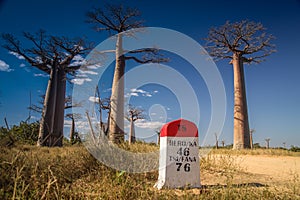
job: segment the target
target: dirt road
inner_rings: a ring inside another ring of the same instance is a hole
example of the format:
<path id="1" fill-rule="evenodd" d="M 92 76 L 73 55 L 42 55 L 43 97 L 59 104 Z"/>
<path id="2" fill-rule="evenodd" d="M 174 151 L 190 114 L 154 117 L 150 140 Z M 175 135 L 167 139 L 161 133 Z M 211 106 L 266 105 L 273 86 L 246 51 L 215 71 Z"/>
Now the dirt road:
<path id="1" fill-rule="evenodd" d="M 296 182 L 300 184 L 300 157 L 286 156 L 280 156 L 258 155 L 240 155 L 236 156 L 230 156 L 230 159 L 233 159 L 235 164 L 234 166 L 238 166 L 238 172 L 232 172 L 232 183 L 237 184 L 247 184 L 251 183 L 267 185 L 285 185 L 292 182 Z M 224 173 L 222 170 L 212 173 L 211 174 L 211 170 L 204 170 L 200 173 L 201 175 L 201 183 L 205 185 L 210 185 L 227 184 L 228 180 L 228 172 Z M 222 155 L 216 155 L 217 159 L 222 159 Z"/>
<path id="2" fill-rule="evenodd" d="M 281 182 L 292 181 L 298 178 L 299 180 L 300 170 L 300 157 L 284 156 L 275 156 L 255 155 L 246 155 L 241 157 L 240 165 L 245 169 L 245 171 L 256 176 L 261 181 L 266 182 Z"/>

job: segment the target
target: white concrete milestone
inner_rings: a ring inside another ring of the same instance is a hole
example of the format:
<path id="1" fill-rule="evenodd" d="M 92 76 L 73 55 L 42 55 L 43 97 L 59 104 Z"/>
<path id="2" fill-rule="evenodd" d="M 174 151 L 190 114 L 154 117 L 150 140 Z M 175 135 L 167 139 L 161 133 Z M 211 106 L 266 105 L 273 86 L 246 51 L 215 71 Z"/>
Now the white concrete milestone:
<path id="1" fill-rule="evenodd" d="M 197 188 L 201 187 L 200 180 L 200 163 L 199 158 L 198 135 L 198 130 L 196 125 L 192 122 L 183 119 L 179 119 L 168 123 L 163 126 L 161 130 L 160 137 L 160 147 L 159 170 L 159 175 L 158 180 L 154 187 L 160 189 L 164 187 L 167 188 L 182 188 L 186 187 L 193 188 Z"/>

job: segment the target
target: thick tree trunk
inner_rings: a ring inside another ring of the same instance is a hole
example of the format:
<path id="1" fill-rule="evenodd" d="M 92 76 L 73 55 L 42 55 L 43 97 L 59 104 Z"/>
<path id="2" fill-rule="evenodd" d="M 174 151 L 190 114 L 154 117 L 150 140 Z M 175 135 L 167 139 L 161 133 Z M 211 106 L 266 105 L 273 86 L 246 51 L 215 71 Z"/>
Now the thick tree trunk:
<path id="1" fill-rule="evenodd" d="M 74 140 L 75 126 L 75 121 L 73 117 L 71 119 L 72 121 L 70 131 L 70 136 L 69 134 L 70 139 L 70 143 L 73 144 Z"/>
<path id="2" fill-rule="evenodd" d="M 122 35 L 118 34 L 116 46 L 116 64 L 114 74 L 112 87 L 111 102 L 111 107 L 109 125 L 109 140 L 114 143 L 119 143 L 123 141 L 124 141 L 124 78 L 123 78 L 125 67 L 125 59 L 123 55 L 122 42 Z"/>
<path id="3" fill-rule="evenodd" d="M 56 99 L 55 114 L 53 128 L 53 133 L 52 144 L 49 145 L 52 146 L 62 146 L 63 144 L 63 140 L 64 134 L 63 136 L 64 122 L 64 117 L 65 103 L 66 83 L 66 73 L 64 70 L 64 68 L 59 68 L 57 76 L 57 90 Z"/>
<path id="4" fill-rule="evenodd" d="M 53 132 L 53 128 L 54 116 L 56 100 L 57 79 L 57 68 L 53 67 L 50 74 L 50 78 L 49 78 L 45 97 L 44 102 L 41 120 L 40 121 L 39 135 L 38 137 L 37 146 L 49 146 L 49 140 L 51 140 L 51 137 L 50 137 Z"/>
<path id="5" fill-rule="evenodd" d="M 239 149 L 250 148 L 250 141 L 249 124 L 248 120 L 247 103 L 246 99 L 245 82 L 244 75 L 243 62 L 243 58 L 237 53 L 235 53 L 232 61 L 234 73 L 234 140 L 233 149 Z"/>
<path id="6" fill-rule="evenodd" d="M 129 139 L 128 137 L 129 141 L 129 144 L 134 143 L 135 143 L 135 133 L 134 120 L 132 119 L 130 119 L 130 128 Z"/>

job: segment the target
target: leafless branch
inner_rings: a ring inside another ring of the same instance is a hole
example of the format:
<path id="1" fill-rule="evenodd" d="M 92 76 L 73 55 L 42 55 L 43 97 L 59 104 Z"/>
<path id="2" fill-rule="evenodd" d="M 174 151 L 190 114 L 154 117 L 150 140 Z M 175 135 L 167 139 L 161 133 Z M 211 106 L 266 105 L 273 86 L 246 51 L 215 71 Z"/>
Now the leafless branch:
<path id="1" fill-rule="evenodd" d="M 134 28 L 138 28 L 142 26 L 142 21 L 136 19 L 140 16 L 140 12 L 137 9 L 125 8 L 121 5 L 111 5 L 107 4 L 105 8 L 105 11 L 99 8 L 87 13 L 87 22 L 95 25 L 95 27 L 94 27 L 96 31 L 101 31 L 105 30 L 110 32 L 113 31 L 119 33 Z"/>
<path id="2" fill-rule="evenodd" d="M 250 63 L 254 62 L 257 63 L 261 62 L 264 60 L 263 58 L 268 56 L 275 51 L 275 45 L 271 43 L 274 38 L 271 34 L 266 34 L 266 28 L 262 24 L 246 20 L 240 21 L 242 22 L 231 23 L 228 21 L 222 26 L 218 28 L 211 28 L 209 32 L 208 37 L 204 39 L 207 41 L 206 48 L 212 57 L 217 59 L 232 58 L 233 53 L 239 53 L 239 55 L 243 56 L 245 62 Z M 248 56 L 252 54 L 252 57 Z"/>
<path id="3" fill-rule="evenodd" d="M 130 55 L 129 56 L 125 56 L 125 59 L 128 60 L 132 59 L 133 60 L 139 63 L 145 64 L 146 63 L 157 63 L 168 62 L 169 60 L 168 58 L 164 58 L 164 56 L 163 55 L 159 53 L 159 49 L 155 48 L 142 48 L 144 49 L 139 49 L 126 52 Z M 142 53 L 144 53 L 142 57 L 140 58 L 139 58 L 136 56 L 132 56 L 129 54 L 133 54 L 138 55 Z"/>
<path id="4" fill-rule="evenodd" d="M 87 44 L 82 38 L 76 39 L 69 39 L 65 37 L 60 37 L 47 35 L 45 31 L 40 30 L 34 34 L 32 34 L 24 31 L 23 35 L 26 40 L 31 42 L 31 47 L 26 48 L 22 48 L 23 45 L 13 35 L 9 34 L 2 34 L 2 37 L 6 43 L 2 46 L 9 51 L 21 56 L 31 65 L 49 74 L 53 66 L 59 66 L 63 67 L 66 72 L 71 73 L 80 68 L 72 67 L 68 66 L 72 63 L 72 59 L 77 55 L 83 55 L 87 53 L 92 48 L 93 44 Z"/>

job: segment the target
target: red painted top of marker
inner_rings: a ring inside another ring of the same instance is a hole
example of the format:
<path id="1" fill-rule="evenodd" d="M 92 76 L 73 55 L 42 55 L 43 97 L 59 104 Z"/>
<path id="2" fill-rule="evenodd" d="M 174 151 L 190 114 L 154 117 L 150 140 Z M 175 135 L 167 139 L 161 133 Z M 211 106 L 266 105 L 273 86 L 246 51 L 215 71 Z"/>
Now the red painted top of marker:
<path id="1" fill-rule="evenodd" d="M 173 121 L 166 124 L 161 128 L 160 137 L 198 137 L 198 131 L 197 127 L 193 122 L 183 119 L 180 119 Z"/>

